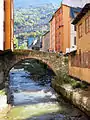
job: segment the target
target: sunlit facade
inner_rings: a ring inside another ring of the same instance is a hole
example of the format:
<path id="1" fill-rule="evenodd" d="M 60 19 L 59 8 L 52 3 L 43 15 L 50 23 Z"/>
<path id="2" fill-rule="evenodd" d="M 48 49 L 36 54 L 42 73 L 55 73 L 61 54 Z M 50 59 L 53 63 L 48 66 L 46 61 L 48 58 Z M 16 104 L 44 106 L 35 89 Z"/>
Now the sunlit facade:
<path id="1" fill-rule="evenodd" d="M 13 50 L 13 38 L 14 34 L 13 36 L 14 31 L 13 33 L 14 29 L 13 14 L 13 9 L 14 11 L 13 4 L 13 0 L 0 0 L 0 16 L 1 14 L 0 23 L 0 38 L 1 36 L 0 40 L 1 38 L 0 43 L 0 50 L 6 50 L 10 49 Z"/>
<path id="2" fill-rule="evenodd" d="M 76 25 L 77 35 L 76 43 L 77 47 L 77 50 L 75 54 L 75 52 L 70 54 L 69 61 L 69 75 L 70 75 L 79 79 L 87 82 L 90 83 L 90 3 L 88 4 L 85 5 L 85 6 L 75 19 L 73 22 L 74 25 Z"/>

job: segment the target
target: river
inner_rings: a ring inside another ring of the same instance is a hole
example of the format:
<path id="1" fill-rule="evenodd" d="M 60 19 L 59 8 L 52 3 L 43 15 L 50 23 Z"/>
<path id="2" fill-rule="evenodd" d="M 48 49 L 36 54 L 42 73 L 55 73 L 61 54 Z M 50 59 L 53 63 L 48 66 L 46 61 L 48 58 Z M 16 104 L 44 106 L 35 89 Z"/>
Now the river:
<path id="1" fill-rule="evenodd" d="M 11 98 L 12 104 L 13 105 L 11 109 L 7 114 L 3 120 L 88 120 L 86 116 L 80 110 L 76 108 L 71 104 L 65 100 L 59 95 L 55 92 L 51 86 L 51 79 L 52 77 L 50 73 L 50 76 L 46 74 L 45 76 L 44 74 L 44 80 L 43 77 L 38 80 L 32 78 L 34 77 L 31 77 L 31 73 L 22 68 L 20 69 L 13 68 L 10 72 L 10 84 L 9 88 L 11 92 L 13 97 Z"/>

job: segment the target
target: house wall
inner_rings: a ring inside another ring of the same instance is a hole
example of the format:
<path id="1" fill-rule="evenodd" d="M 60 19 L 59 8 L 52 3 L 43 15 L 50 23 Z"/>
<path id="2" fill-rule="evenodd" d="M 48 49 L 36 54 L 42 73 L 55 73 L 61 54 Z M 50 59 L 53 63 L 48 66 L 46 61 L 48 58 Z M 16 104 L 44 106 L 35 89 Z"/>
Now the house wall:
<path id="1" fill-rule="evenodd" d="M 6 0 L 5 3 L 5 50 L 10 49 L 14 50 L 13 49 L 13 0 Z"/>
<path id="2" fill-rule="evenodd" d="M 14 39 L 13 41 L 14 35 L 14 2 L 15 1 L 11 0 L 11 48 L 13 51 L 14 47 Z"/>
<path id="3" fill-rule="evenodd" d="M 76 50 L 77 49 L 76 42 L 76 29 L 74 25 L 72 23 L 74 19 L 74 18 L 73 19 L 70 15 L 68 19 L 68 25 L 69 23 L 68 27 L 69 31 L 68 29 L 68 40 L 69 44 L 68 42 L 68 48 L 66 48 L 66 53 L 69 53 Z M 75 18 L 79 13 L 80 12 L 75 12 L 74 10 L 74 16 Z M 71 9 L 71 8 L 70 7 L 70 9 Z M 78 9 L 78 8 L 77 7 L 77 9 Z M 70 36 L 69 37 L 69 35 L 70 35 Z"/>
<path id="4" fill-rule="evenodd" d="M 73 24 L 71 24 L 70 25 L 70 30 L 71 28 L 70 33 L 70 48 L 73 48 L 74 45 L 75 47 L 74 42 L 74 37 L 76 37 L 76 32 Z M 71 22 L 72 23 L 72 19 Z"/>
<path id="5" fill-rule="evenodd" d="M 61 8 L 60 8 L 56 11 L 55 16 L 55 51 L 59 52 L 60 50 L 60 31 L 59 27 L 60 23 L 60 12 Z"/>
<path id="6" fill-rule="evenodd" d="M 50 44 L 50 32 L 46 33 L 43 37 L 42 44 L 42 50 L 46 52 L 50 51 L 49 50 Z"/>
<path id="7" fill-rule="evenodd" d="M 70 24 L 71 23 L 70 19 L 71 21 L 70 16 L 70 7 L 66 5 L 62 4 L 60 8 L 56 11 L 53 18 L 50 23 L 50 48 L 53 49 L 53 47 L 56 52 L 61 52 L 66 53 L 66 49 L 69 48 L 70 48 L 70 29 L 71 31 Z M 52 41 L 56 40 L 55 41 L 55 42 Z M 51 44 L 54 43 L 53 45 Z M 51 46 L 56 46 L 54 47 Z"/>
<path id="8" fill-rule="evenodd" d="M 55 51 L 55 18 L 54 16 L 50 22 L 50 50 Z"/>
<path id="9" fill-rule="evenodd" d="M 5 49 L 3 48 L 4 44 L 4 0 L 0 0 L 0 50 L 1 50 Z"/>
<path id="10" fill-rule="evenodd" d="M 63 26 L 64 24 L 63 29 L 63 48 L 62 49 L 63 53 L 66 53 L 66 48 L 70 48 L 70 7 L 65 5 L 62 6 L 63 12 Z"/>
<path id="11" fill-rule="evenodd" d="M 83 18 L 80 22 L 78 22 L 77 27 L 77 31 L 78 31 L 78 29 L 79 24 L 83 23 L 82 24 L 82 36 L 79 40 L 78 33 L 78 32 L 77 33 L 77 48 L 78 50 L 81 49 L 83 53 L 85 51 L 90 51 L 90 32 L 86 34 L 85 31 L 85 19 L 88 18 L 86 17 L 90 15 L 90 9 L 88 12 Z"/>
<path id="12" fill-rule="evenodd" d="M 61 52 L 62 51 L 63 53 L 63 48 L 62 50 L 63 46 L 63 11 L 62 6 L 55 12 L 54 16 L 55 20 L 55 22 L 53 22 L 54 26 L 53 28 L 55 29 L 51 29 L 54 31 L 55 30 L 54 34 L 55 32 L 54 38 L 55 36 L 54 40 L 55 38 L 55 44 L 54 42 L 55 46 L 55 51 L 57 52 Z M 50 32 L 50 34 L 51 34 L 51 33 Z"/>
<path id="13" fill-rule="evenodd" d="M 74 38 L 76 35 L 76 31 L 74 29 L 74 25 L 70 24 L 72 23 L 72 19 L 70 15 L 70 6 L 69 6 L 62 4 L 60 8 L 56 11 L 53 18 L 50 23 L 50 46 L 51 44 L 50 48 L 52 49 L 52 44 L 55 39 L 55 49 L 53 49 L 57 52 L 59 52 L 66 53 L 71 51 L 69 50 L 73 50 L 76 49 L 76 45 L 75 48 L 73 48 L 74 44 Z M 56 37 L 54 38 L 54 40 L 52 36 Z M 77 14 L 79 13 L 74 13 Z"/>
<path id="14" fill-rule="evenodd" d="M 90 32 L 86 34 L 85 31 L 85 19 L 86 19 L 89 14 L 90 16 L 90 11 L 78 22 L 77 27 L 77 43 L 76 41 L 77 45 L 77 53 L 75 55 L 71 55 L 69 58 L 69 73 L 70 75 L 79 79 L 87 82 L 90 83 Z M 81 24 L 82 22 L 82 36 L 80 39 L 78 36 L 78 28 L 79 24 Z"/>

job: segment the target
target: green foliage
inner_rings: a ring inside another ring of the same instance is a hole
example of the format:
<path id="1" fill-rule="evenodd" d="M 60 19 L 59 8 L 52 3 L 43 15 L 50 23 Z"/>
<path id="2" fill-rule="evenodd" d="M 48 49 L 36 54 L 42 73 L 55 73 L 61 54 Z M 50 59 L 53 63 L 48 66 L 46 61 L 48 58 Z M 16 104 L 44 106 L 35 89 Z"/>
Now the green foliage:
<path id="1" fill-rule="evenodd" d="M 53 6 L 52 4 L 48 4 L 47 6 L 46 4 L 44 5 L 39 7 L 38 5 L 38 7 L 34 7 L 32 6 L 28 8 L 15 8 L 14 13 L 14 27 L 16 32 L 19 28 L 20 31 L 20 28 L 22 32 L 25 27 L 26 31 L 27 29 L 30 30 L 30 29 L 34 31 L 39 35 L 41 35 L 41 32 L 43 35 L 44 31 L 48 31 L 49 29 L 49 21 L 51 18 L 54 12 L 56 11 L 57 7 L 58 6 Z"/>
<path id="2" fill-rule="evenodd" d="M 61 85 L 64 84 L 70 84 L 71 85 L 73 89 L 79 88 L 84 89 L 88 87 L 88 84 L 84 82 L 80 81 L 77 80 L 70 77 L 70 75 L 69 77 L 67 73 L 60 71 L 59 71 L 57 75 L 57 76 L 54 77 L 54 78 L 57 82 L 57 83 Z"/>
<path id="3" fill-rule="evenodd" d="M 29 72 L 33 75 L 39 75 L 37 76 L 45 75 L 46 74 L 47 66 L 46 68 L 43 66 L 45 65 L 40 62 L 35 60 L 31 60 L 31 62 L 29 62 L 29 66 L 24 65 L 26 66 L 24 66 L 25 70 L 29 70 L 27 71 Z"/>
<path id="4" fill-rule="evenodd" d="M 20 42 L 22 45 L 23 41 L 23 40 L 27 40 L 29 36 L 30 37 L 36 37 L 40 38 L 45 32 L 49 31 L 49 22 L 51 18 L 53 13 L 56 11 L 57 7 L 52 5 L 53 4 L 45 4 L 42 6 L 35 7 L 31 6 L 27 8 L 15 8 L 14 11 L 14 29 L 15 33 L 17 36 L 18 37 L 24 36 L 22 37 L 25 38 L 26 36 L 26 39 L 22 39 Z M 16 49 L 26 49 L 26 45 L 24 44 L 19 47 L 18 46 L 18 45 L 15 39 L 15 44 Z M 18 39 L 17 41 L 18 41 L 19 41 L 19 37 Z"/>
<path id="5" fill-rule="evenodd" d="M 61 85 L 67 83 L 69 83 L 70 77 L 66 74 L 68 73 L 64 72 L 61 70 L 62 71 L 58 71 L 56 76 L 53 78 L 58 81 L 57 82 Z"/>
<path id="6" fill-rule="evenodd" d="M 16 49 L 18 49 L 18 38 L 17 40 L 15 36 L 14 39 L 15 50 Z"/>
<path id="7" fill-rule="evenodd" d="M 5 95 L 5 90 L 3 89 L 4 90 L 0 90 L 0 95 Z"/>
<path id="8" fill-rule="evenodd" d="M 71 81 L 70 82 L 73 88 L 73 89 L 78 88 L 79 88 L 83 89 L 88 87 L 89 86 L 85 83 L 81 81 L 76 81 L 75 79 L 71 79 Z"/>
<path id="9" fill-rule="evenodd" d="M 27 49 L 27 43 L 26 43 L 22 44 L 22 45 L 17 48 L 19 49 Z"/>
<path id="10" fill-rule="evenodd" d="M 14 41 L 15 49 L 27 49 L 27 43 L 24 43 L 20 46 L 18 46 L 18 40 L 15 36 L 14 38 Z"/>
<path id="11" fill-rule="evenodd" d="M 67 64 L 68 62 L 68 57 L 65 57 L 64 59 L 64 63 Z"/>

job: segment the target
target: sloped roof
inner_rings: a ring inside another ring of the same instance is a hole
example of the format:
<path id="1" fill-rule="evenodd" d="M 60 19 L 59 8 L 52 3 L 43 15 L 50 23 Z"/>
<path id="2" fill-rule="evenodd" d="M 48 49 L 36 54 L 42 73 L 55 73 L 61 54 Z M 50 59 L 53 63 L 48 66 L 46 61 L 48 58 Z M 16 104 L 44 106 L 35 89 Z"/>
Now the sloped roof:
<path id="1" fill-rule="evenodd" d="M 54 17 L 56 13 L 63 5 L 69 7 L 70 9 L 70 16 L 73 18 L 77 17 L 75 15 L 75 13 L 79 13 L 81 10 L 81 8 L 79 7 L 73 7 L 66 4 L 61 3 L 61 5 L 55 12 L 52 16 L 52 17 L 49 22 L 51 22 Z"/>
<path id="2" fill-rule="evenodd" d="M 75 13 L 80 13 L 81 9 L 82 8 L 76 7 L 70 7 L 70 16 L 73 18 L 77 17 L 75 15 Z"/>
<path id="3" fill-rule="evenodd" d="M 42 35 L 44 36 L 50 32 L 51 31 L 47 31 L 47 32 Z"/>
<path id="4" fill-rule="evenodd" d="M 87 4 L 83 7 L 81 11 L 77 16 L 72 23 L 73 25 L 74 23 L 74 25 L 78 23 L 78 21 L 80 21 L 85 14 L 90 10 L 90 3 Z"/>

